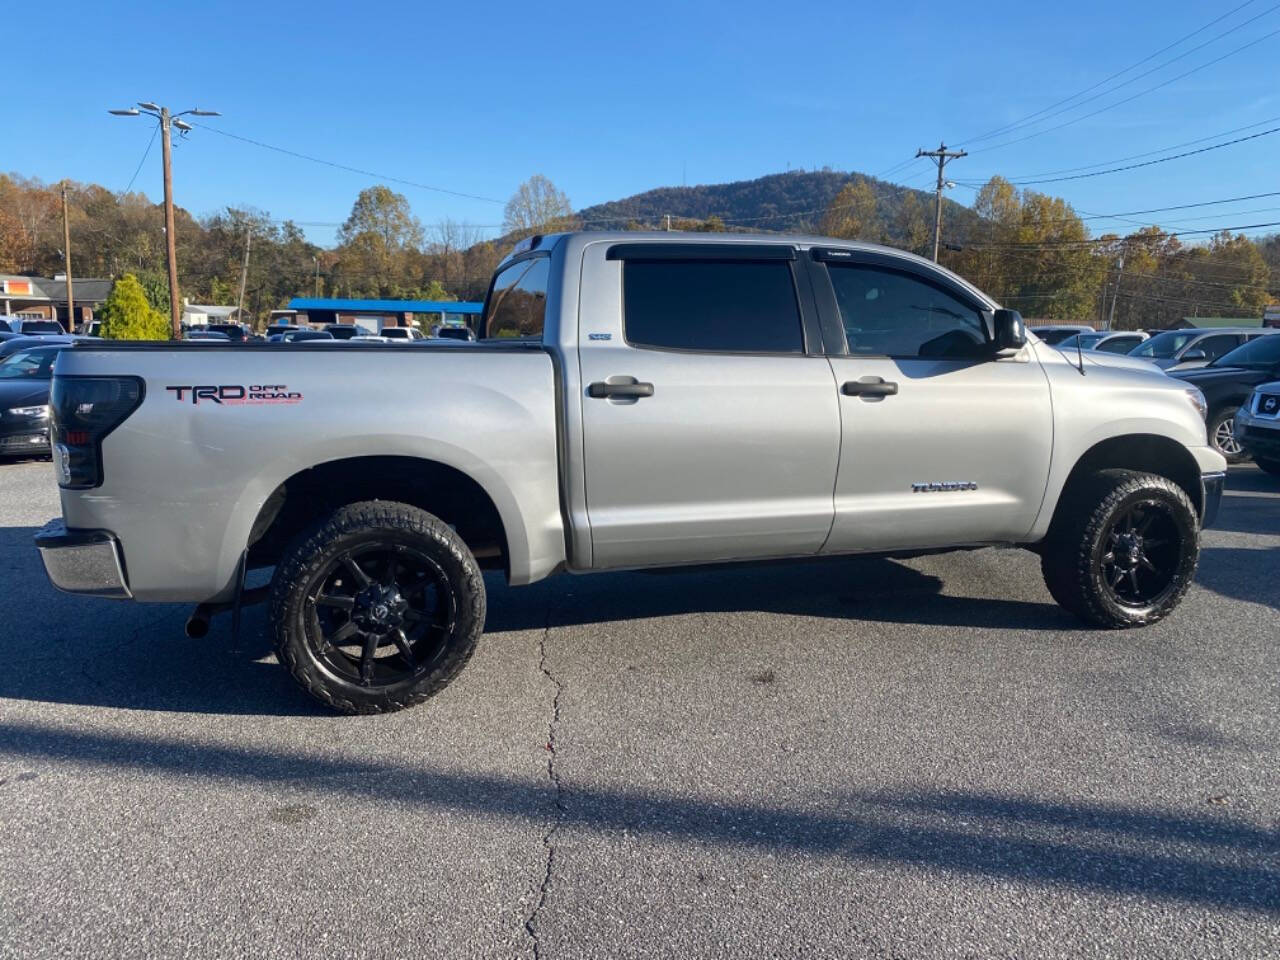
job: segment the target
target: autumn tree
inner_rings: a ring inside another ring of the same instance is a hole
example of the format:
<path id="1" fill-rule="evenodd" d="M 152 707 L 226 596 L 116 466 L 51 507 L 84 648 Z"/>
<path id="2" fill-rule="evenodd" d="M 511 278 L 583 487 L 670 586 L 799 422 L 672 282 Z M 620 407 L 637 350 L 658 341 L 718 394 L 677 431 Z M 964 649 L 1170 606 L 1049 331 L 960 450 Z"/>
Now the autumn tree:
<path id="1" fill-rule="evenodd" d="M 508 234 L 521 238 L 539 233 L 549 233 L 576 229 L 578 225 L 568 196 L 542 174 L 536 174 L 521 184 L 506 204 L 503 229 Z"/>
<path id="2" fill-rule="evenodd" d="M 898 240 L 901 248 L 913 253 L 924 256 L 930 253 L 932 234 L 932 225 L 929 218 L 929 212 L 914 190 L 908 190 L 903 196 L 896 215 L 894 224 Z"/>
<path id="3" fill-rule="evenodd" d="M 843 187 L 829 205 L 821 221 L 820 232 L 827 236 L 880 242 L 884 237 L 876 213 L 876 196 L 869 181 L 863 177 L 858 177 Z"/>
<path id="4" fill-rule="evenodd" d="M 412 259 L 423 243 L 423 228 L 411 211 L 407 198 L 381 185 L 362 190 L 353 205 L 351 213 L 338 232 L 339 272 L 345 289 L 351 293 L 366 296 L 397 296 L 409 285 Z"/>
<path id="5" fill-rule="evenodd" d="M 137 278 L 131 274 L 126 274 L 113 284 L 110 292 L 99 313 L 102 322 L 101 336 L 108 339 L 125 340 L 162 340 L 170 338 L 170 319 L 151 306 Z"/>

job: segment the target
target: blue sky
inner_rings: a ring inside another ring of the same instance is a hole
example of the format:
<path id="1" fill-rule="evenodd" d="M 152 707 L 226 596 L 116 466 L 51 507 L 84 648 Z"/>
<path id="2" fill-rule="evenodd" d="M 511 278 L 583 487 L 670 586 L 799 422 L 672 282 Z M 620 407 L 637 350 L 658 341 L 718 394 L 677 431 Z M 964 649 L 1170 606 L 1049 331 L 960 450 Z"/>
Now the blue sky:
<path id="1" fill-rule="evenodd" d="M 225 116 L 207 123 L 226 132 L 428 185 L 503 201 L 533 172 L 548 175 L 580 207 L 661 186 L 745 179 L 796 167 L 850 169 L 877 175 L 943 138 L 954 144 L 1031 114 L 1132 64 L 1242 4 L 1244 0 L 1040 3 L 755 3 L 508 3 L 312 2 L 99 3 L 71 1 L 57 11 L 72 27 L 64 36 L 44 10 L 28 5 L 9 14 L 10 35 L 41 37 L 22 68 L 8 72 L 10 129 L 0 148 L 0 169 L 53 181 L 66 177 L 123 190 L 146 150 L 152 124 L 105 113 L 140 100 L 217 109 Z M 1278 34 L 1170 85 L 1071 126 L 959 160 L 947 169 L 955 179 L 980 181 L 994 173 L 1019 176 L 1108 161 L 1280 118 L 1280 38 Z M 229 205 L 257 207 L 281 219 L 324 224 L 344 220 L 357 191 L 375 181 L 197 129 L 174 149 L 177 202 L 199 216 Z M 1244 144 L 1142 169 L 1040 187 L 1091 213 L 1128 211 L 1280 190 L 1280 133 Z M 1254 0 L 1199 35 L 1112 82 L 1118 84 L 1258 16 L 1227 36 L 1088 105 L 1002 138 L 971 144 L 974 150 L 1056 125 L 1167 80 L 1280 28 L 1280 10 L 1272 0 Z M 445 216 L 478 224 L 500 224 L 503 205 L 394 184 L 427 226 Z M 1280 220 L 1279 197 L 1142 218 L 1189 229 Z M 141 168 L 134 188 L 160 197 L 159 143 Z M 918 160 L 888 179 L 928 187 L 932 169 Z M 307 227 L 312 240 L 331 242 L 332 227 Z M 972 203 L 973 191 L 957 186 L 953 199 Z M 1279 119 L 1232 136 L 1280 126 Z"/>

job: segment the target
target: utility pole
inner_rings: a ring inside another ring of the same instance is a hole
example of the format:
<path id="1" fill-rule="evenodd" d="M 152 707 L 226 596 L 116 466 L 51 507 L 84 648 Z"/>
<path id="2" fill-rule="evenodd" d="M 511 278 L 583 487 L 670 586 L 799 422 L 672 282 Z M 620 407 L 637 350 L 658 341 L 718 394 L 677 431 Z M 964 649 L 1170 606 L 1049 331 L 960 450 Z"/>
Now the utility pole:
<path id="1" fill-rule="evenodd" d="M 245 289 L 247 277 L 247 271 L 249 260 L 252 234 L 250 226 L 246 226 L 246 244 L 242 267 L 242 273 L 237 306 L 237 321 L 243 324 L 243 313 L 242 313 Z"/>
<path id="2" fill-rule="evenodd" d="M 315 272 L 314 297 L 318 299 L 320 296 L 320 268 L 318 256 L 313 256 L 313 260 L 315 264 Z"/>
<path id="3" fill-rule="evenodd" d="M 934 161 L 937 167 L 937 176 L 935 218 L 932 260 L 937 263 L 940 243 L 943 193 L 946 182 L 944 178 L 944 168 L 950 160 L 967 156 L 967 152 L 963 150 L 955 151 L 948 151 L 942 142 L 937 150 L 927 151 L 919 148 L 915 157 L 929 157 Z"/>
<path id="4" fill-rule="evenodd" d="M 65 273 L 68 316 L 68 333 L 75 333 L 75 322 L 69 225 L 67 189 L 66 181 L 64 179 L 61 190 L 62 208 L 64 232 L 64 251 Z"/>
<path id="5" fill-rule="evenodd" d="M 176 255 L 176 237 L 172 185 L 171 127 L 176 126 L 183 135 L 191 131 L 192 125 L 182 120 L 182 116 L 219 116 L 219 112 L 197 109 L 190 109 L 174 115 L 169 109 L 150 102 L 139 102 L 138 107 L 159 122 L 162 136 L 163 187 L 164 193 L 166 245 L 169 290 L 171 305 L 171 338 L 181 339 L 181 306 L 179 295 Z M 108 110 L 111 114 L 119 116 L 137 116 L 141 114 L 137 107 L 118 110 Z"/>
<path id="6" fill-rule="evenodd" d="M 1123 274 L 1124 260 L 1124 255 L 1122 251 L 1119 256 L 1118 265 L 1118 273 L 1114 287 L 1111 305 L 1106 327 L 1107 331 L 1113 328 L 1116 303 L 1120 287 L 1120 282 Z"/>
<path id="7" fill-rule="evenodd" d="M 666 218 L 666 232 L 671 232 L 671 215 L 667 213 Z"/>

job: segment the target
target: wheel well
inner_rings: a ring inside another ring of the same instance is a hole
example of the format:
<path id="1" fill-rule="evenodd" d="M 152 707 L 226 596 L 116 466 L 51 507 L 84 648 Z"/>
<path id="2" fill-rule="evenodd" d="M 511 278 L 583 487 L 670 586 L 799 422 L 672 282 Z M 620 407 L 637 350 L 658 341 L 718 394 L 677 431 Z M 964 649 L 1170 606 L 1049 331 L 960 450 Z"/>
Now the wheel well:
<path id="1" fill-rule="evenodd" d="M 387 500 L 412 504 L 438 517 L 456 530 L 483 568 L 506 569 L 508 556 L 505 533 L 498 510 L 484 489 L 469 476 L 445 464 L 410 457 L 374 456 L 331 461 L 296 473 L 278 486 L 262 505 L 249 536 L 249 566 L 259 567 L 275 564 L 289 543 L 306 528 L 344 504 L 369 500 Z"/>
<path id="2" fill-rule="evenodd" d="M 1071 494 L 1083 480 L 1101 470 L 1110 469 L 1126 469 L 1164 476 L 1178 484 L 1185 492 L 1199 515 L 1203 514 L 1203 495 L 1198 464 L 1187 449 L 1176 441 L 1157 435 L 1138 434 L 1110 438 L 1100 442 L 1088 450 L 1074 466 L 1065 484 L 1055 512 L 1055 522 L 1059 513 L 1066 508 Z"/>

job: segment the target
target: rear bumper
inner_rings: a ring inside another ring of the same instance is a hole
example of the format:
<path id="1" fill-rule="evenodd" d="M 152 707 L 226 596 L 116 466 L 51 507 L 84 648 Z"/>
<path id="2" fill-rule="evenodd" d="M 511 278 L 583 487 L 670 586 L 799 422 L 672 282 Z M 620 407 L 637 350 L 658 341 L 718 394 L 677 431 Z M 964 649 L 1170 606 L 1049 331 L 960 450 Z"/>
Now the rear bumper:
<path id="1" fill-rule="evenodd" d="M 69 593 L 123 599 L 131 598 L 124 571 L 123 558 L 118 540 L 110 532 L 101 530 L 69 529 L 60 518 L 49 522 L 34 538 L 49 578 L 55 587 Z"/>
<path id="2" fill-rule="evenodd" d="M 1202 500 L 1203 506 L 1201 521 L 1201 529 L 1209 527 L 1215 522 L 1219 509 L 1226 476 L 1225 472 L 1201 474 L 1201 482 L 1203 494 Z"/>

